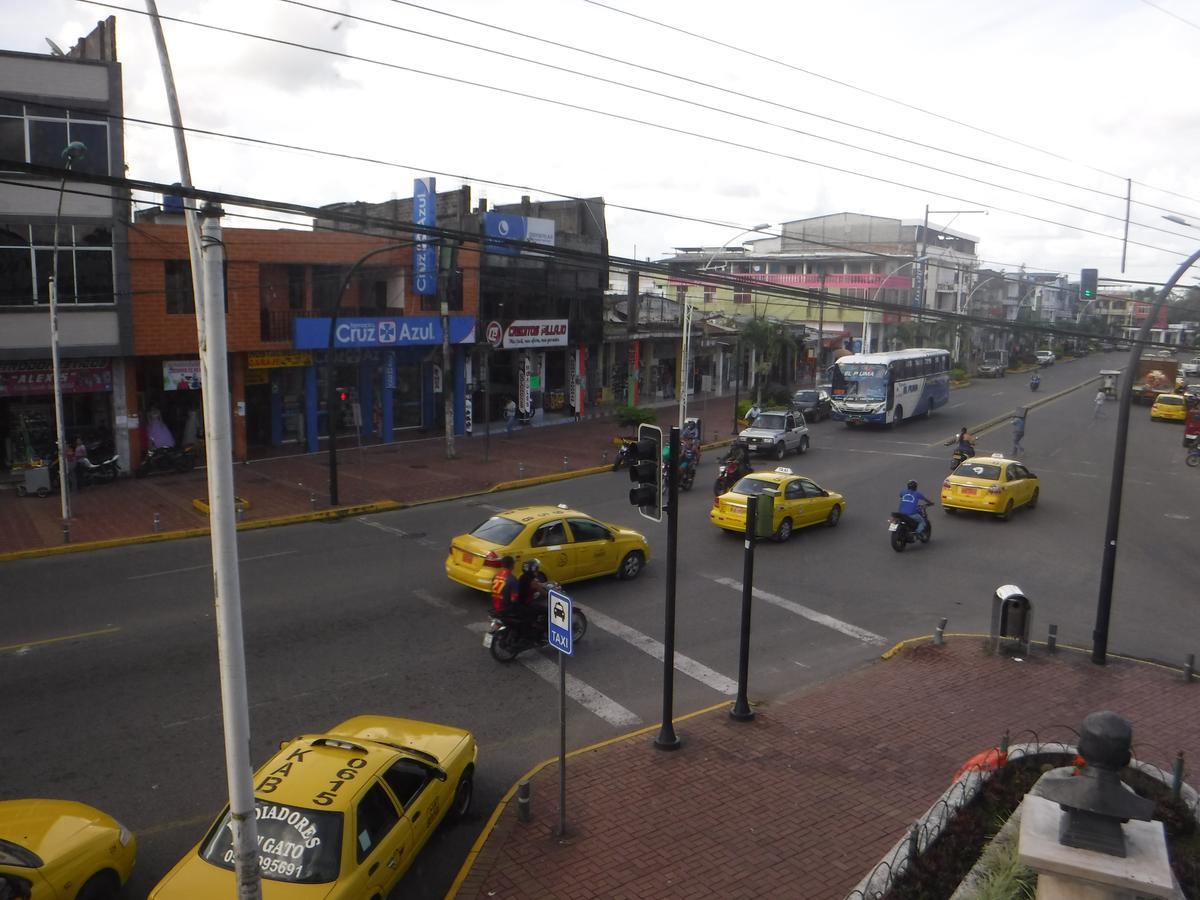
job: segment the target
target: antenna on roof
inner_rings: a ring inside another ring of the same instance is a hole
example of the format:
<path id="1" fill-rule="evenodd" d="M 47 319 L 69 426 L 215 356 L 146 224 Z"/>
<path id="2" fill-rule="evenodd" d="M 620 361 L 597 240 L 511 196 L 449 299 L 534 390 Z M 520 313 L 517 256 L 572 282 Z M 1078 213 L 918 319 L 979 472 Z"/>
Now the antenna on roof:
<path id="1" fill-rule="evenodd" d="M 61 57 L 66 55 L 62 49 L 53 41 L 47 37 L 45 39 L 52 51 L 52 55 Z"/>

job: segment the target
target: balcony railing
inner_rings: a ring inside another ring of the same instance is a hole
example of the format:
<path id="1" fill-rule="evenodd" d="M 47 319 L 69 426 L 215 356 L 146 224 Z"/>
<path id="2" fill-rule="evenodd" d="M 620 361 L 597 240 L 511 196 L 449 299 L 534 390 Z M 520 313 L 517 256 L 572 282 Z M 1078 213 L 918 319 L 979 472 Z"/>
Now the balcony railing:
<path id="1" fill-rule="evenodd" d="M 775 285 L 821 289 L 823 284 L 825 289 L 846 289 L 875 290 L 880 288 L 897 289 L 912 289 L 914 279 L 909 275 L 887 275 L 880 273 L 828 273 L 823 276 L 818 273 L 796 274 L 770 273 L 731 273 L 719 272 L 723 276 Z M 705 283 L 703 276 L 698 273 L 690 277 L 671 276 L 669 285 L 693 285 Z"/>

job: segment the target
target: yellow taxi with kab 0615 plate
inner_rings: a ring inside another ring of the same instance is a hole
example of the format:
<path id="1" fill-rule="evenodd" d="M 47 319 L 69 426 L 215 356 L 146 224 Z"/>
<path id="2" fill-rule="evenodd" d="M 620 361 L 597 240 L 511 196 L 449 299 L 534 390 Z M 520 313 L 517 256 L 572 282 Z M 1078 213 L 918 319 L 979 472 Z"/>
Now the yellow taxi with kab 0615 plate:
<path id="1" fill-rule="evenodd" d="M 1184 396 L 1180 394 L 1159 394 L 1154 401 L 1150 413 L 1151 420 L 1158 420 L 1185 421 L 1187 414 L 1187 404 Z"/>
<path id="2" fill-rule="evenodd" d="M 644 536 L 636 531 L 599 521 L 561 504 L 557 506 L 531 506 L 504 511 L 487 519 L 471 532 L 453 537 L 445 563 L 446 574 L 452 580 L 476 590 L 490 592 L 492 581 L 504 556 L 512 556 L 518 568 L 523 559 L 536 558 L 550 580 L 561 583 L 614 574 L 623 579 L 632 579 L 638 575 L 651 554 Z"/>
<path id="3" fill-rule="evenodd" d="M 772 531 L 775 541 L 785 542 L 796 529 L 821 524 L 836 527 L 845 509 L 845 498 L 841 494 L 825 490 L 809 479 L 795 474 L 790 468 L 780 467 L 771 472 L 752 473 L 739 480 L 731 490 L 715 498 L 710 513 L 710 521 L 724 530 L 737 533 L 745 533 L 747 499 L 768 490 L 774 491 Z"/>
<path id="4" fill-rule="evenodd" d="M 383 900 L 402 876 L 441 821 L 459 819 L 470 807 L 477 750 L 473 736 L 465 730 L 426 722 L 382 716 L 359 716 L 342 723 L 327 733 L 302 736 L 282 743 L 280 752 L 254 774 L 254 782 L 259 858 L 264 899 L 305 898 L 328 900 Z M 235 896 L 234 849 L 228 808 L 199 843 L 151 891 L 149 900 L 190 900 Z"/>
<path id="5" fill-rule="evenodd" d="M 0 896 L 30 897 L 34 900 L 108 900 L 115 897 L 132 872 L 136 854 L 136 841 L 130 831 L 104 812 L 81 803 L 60 800 L 30 799 L 0 802 Z"/>
<path id="6" fill-rule="evenodd" d="M 981 511 L 993 514 L 1006 521 L 1015 509 L 1024 505 L 1031 509 L 1037 506 L 1040 493 L 1040 480 L 1020 462 L 997 453 L 990 456 L 978 456 L 965 459 L 942 483 L 941 504 L 946 513 L 953 513 L 960 509 Z"/>

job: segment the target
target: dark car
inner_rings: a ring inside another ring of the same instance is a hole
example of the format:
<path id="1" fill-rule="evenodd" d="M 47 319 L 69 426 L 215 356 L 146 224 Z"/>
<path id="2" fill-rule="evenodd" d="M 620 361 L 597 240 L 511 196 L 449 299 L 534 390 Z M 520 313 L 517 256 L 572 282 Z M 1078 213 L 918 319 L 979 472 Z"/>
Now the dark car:
<path id="1" fill-rule="evenodd" d="M 793 410 L 802 412 L 807 421 L 817 421 L 831 416 L 832 406 L 831 399 L 827 390 L 819 389 L 804 389 L 795 392 L 792 398 L 791 405 Z"/>

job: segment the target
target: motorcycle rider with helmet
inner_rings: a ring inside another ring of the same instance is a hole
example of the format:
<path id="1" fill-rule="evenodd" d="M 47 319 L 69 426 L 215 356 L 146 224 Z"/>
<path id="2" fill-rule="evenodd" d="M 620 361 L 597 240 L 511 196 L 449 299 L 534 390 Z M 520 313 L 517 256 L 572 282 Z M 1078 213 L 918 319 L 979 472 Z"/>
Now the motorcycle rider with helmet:
<path id="1" fill-rule="evenodd" d="M 1031 391 L 1037 391 L 1040 385 L 1041 380 L 1039 374 L 1035 371 L 1032 375 L 1030 379 L 1030 387 Z"/>
<path id="2" fill-rule="evenodd" d="M 926 506 L 936 505 L 918 490 L 918 483 L 914 480 L 909 480 L 906 485 L 906 489 L 900 493 L 900 501 L 897 512 L 914 520 L 917 524 L 915 535 L 919 536 L 923 534 L 928 527 L 928 521 L 925 510 Z"/>

